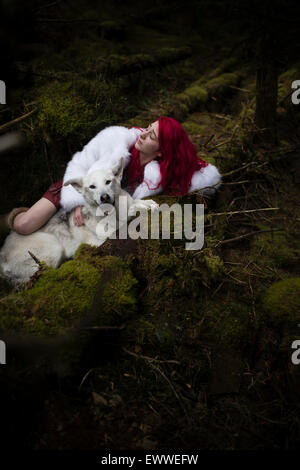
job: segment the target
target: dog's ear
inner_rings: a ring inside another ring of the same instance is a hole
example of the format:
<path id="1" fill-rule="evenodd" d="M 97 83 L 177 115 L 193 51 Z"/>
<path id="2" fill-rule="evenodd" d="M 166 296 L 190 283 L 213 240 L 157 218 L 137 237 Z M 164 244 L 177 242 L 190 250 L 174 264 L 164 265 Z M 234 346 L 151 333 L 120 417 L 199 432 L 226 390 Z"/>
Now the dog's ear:
<path id="1" fill-rule="evenodd" d="M 72 185 L 74 189 L 80 193 L 82 193 L 83 187 L 83 182 L 82 178 L 72 178 L 74 179 L 67 180 L 64 184 L 64 186 Z"/>
<path id="2" fill-rule="evenodd" d="M 122 157 L 120 160 L 111 170 L 115 177 L 119 178 L 120 180 L 122 177 L 124 166 L 124 160 Z"/>

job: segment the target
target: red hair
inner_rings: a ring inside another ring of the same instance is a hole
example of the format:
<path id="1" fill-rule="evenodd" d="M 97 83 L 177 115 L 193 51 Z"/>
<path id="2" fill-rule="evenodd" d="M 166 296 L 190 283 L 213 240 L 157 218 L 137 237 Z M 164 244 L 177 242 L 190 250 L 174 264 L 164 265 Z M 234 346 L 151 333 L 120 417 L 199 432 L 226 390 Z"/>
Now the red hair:
<path id="1" fill-rule="evenodd" d="M 150 188 L 146 181 L 148 188 L 152 190 L 156 189 L 161 185 L 164 193 L 175 195 L 187 194 L 194 172 L 203 168 L 209 164 L 197 156 L 197 152 L 195 147 L 180 123 L 172 118 L 163 116 L 158 119 L 159 125 L 158 139 L 161 156 L 159 159 L 160 166 L 161 180 L 156 187 Z M 139 151 L 134 147 L 131 153 L 131 160 L 128 167 L 129 181 L 131 188 L 133 188 L 134 182 L 139 178 L 143 179 L 143 169 L 140 164 Z"/>

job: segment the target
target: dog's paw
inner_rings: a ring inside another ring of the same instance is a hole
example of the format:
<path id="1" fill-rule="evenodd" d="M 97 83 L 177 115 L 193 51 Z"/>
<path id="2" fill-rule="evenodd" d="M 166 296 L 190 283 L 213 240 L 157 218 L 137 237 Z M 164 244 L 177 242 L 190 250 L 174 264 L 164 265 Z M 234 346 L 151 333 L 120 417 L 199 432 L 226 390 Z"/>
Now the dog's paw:
<path id="1" fill-rule="evenodd" d="M 155 201 L 151 200 L 135 200 L 135 201 L 129 208 L 128 212 L 128 216 L 135 216 L 137 211 L 146 211 L 150 210 L 153 211 L 157 211 L 159 208 L 159 206 Z"/>
<path id="2" fill-rule="evenodd" d="M 142 201 L 145 206 L 152 211 L 157 211 L 159 209 L 159 205 L 153 200 L 149 199 L 150 200 L 144 200 Z"/>
<path id="3" fill-rule="evenodd" d="M 128 215 L 129 217 L 133 217 L 137 215 L 137 211 L 141 210 L 141 209 L 140 205 L 134 204 L 133 204 L 129 207 L 128 211 Z"/>

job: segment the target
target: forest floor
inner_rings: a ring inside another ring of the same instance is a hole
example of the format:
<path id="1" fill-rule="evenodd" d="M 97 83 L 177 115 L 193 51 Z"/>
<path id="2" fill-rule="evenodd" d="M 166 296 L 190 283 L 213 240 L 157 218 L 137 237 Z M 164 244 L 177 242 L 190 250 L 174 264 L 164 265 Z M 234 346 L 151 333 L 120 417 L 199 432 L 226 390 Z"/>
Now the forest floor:
<path id="1" fill-rule="evenodd" d="M 299 136 L 295 125 L 297 110 L 285 100 L 297 64 L 288 64 L 287 72 L 280 75 L 280 105 L 278 109 L 278 146 L 269 146 L 258 140 L 255 122 L 255 68 L 243 39 L 243 27 L 208 15 L 200 21 L 201 11 L 195 13 L 194 23 L 180 11 L 171 12 L 167 20 L 161 9 L 151 10 L 146 15 L 134 8 L 129 12 L 121 9 L 110 23 L 111 13 L 109 6 L 98 23 L 83 25 L 80 34 L 71 23 L 66 29 L 60 23 L 40 22 L 34 57 L 17 64 L 21 79 L 11 96 L 14 105 L 1 110 L 1 124 L 36 109 L 32 116 L 19 125 L 27 137 L 23 150 L 3 155 L 1 162 L 2 212 L 18 205 L 30 205 L 54 181 L 62 177 L 65 166 L 72 154 L 102 128 L 111 124 L 144 126 L 162 114 L 174 115 L 182 122 L 202 158 L 216 165 L 222 174 L 223 184 L 215 196 L 205 201 L 205 243 L 203 253 L 187 252 L 174 244 L 127 244 L 123 252 L 118 244 L 105 244 L 91 256 L 122 255 L 137 281 L 137 316 L 117 330 L 96 333 L 76 369 L 70 375 L 56 370 L 45 373 L 33 356 L 40 353 L 31 348 L 19 365 L 18 347 L 12 362 L 0 370 L 3 422 L 8 424 L 7 446 L 33 450 L 109 450 L 292 449 L 298 448 L 300 435 L 298 393 L 300 381 L 300 367 L 291 363 L 292 341 L 299 339 L 300 218 L 299 193 Z M 0 285 L 3 313 L 9 301 L 17 307 L 23 292 L 13 293 L 7 285 Z M 60 19 L 74 17 L 76 12 L 62 2 L 56 10 L 46 12 Z M 34 318 L 45 308 L 42 300 L 31 312 Z M 85 12 L 85 19 L 101 14 L 93 9 Z M 138 71 L 127 74 L 128 63 Z M 20 315 L 30 315 L 20 306 Z"/>

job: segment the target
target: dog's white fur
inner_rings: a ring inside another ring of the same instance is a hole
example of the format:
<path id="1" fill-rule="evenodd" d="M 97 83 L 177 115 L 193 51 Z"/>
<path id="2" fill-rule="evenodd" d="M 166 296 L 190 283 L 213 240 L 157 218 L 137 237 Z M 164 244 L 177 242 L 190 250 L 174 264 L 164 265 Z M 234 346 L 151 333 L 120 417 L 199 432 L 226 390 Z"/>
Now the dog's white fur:
<path id="1" fill-rule="evenodd" d="M 95 246 L 100 246 L 110 234 L 98 238 L 96 229 L 99 223 L 106 224 L 107 220 L 104 209 L 99 211 L 103 205 L 103 209 L 107 208 L 107 202 L 117 212 L 115 219 L 118 222 L 119 196 L 126 196 L 127 200 L 128 216 L 135 215 L 135 211 L 141 209 L 157 209 L 158 205 L 152 200 L 141 201 L 135 200 L 125 191 L 121 187 L 121 180 L 124 166 L 124 162 L 122 158 L 113 168 L 106 170 L 95 170 L 83 178 L 73 178 L 65 182 L 82 195 L 84 206 L 82 210 L 84 225 L 78 227 L 73 223 L 73 211 L 69 214 L 61 208 L 41 229 L 29 235 L 22 235 L 13 231 L 8 235 L 0 252 L 0 272 L 2 276 L 8 279 L 16 286 L 29 280 L 39 267 L 30 254 L 29 251 L 39 260 L 44 262 L 49 266 L 56 268 L 65 260 L 72 257 L 81 243 L 85 243 Z M 106 201 L 102 202 L 100 197 L 105 195 Z M 127 217 L 121 221 L 127 224 Z M 104 215 L 98 216 L 99 212 Z"/>
<path id="2" fill-rule="evenodd" d="M 129 129 L 122 126 L 110 126 L 100 132 L 84 146 L 83 150 L 74 154 L 72 160 L 68 163 L 64 177 L 63 183 L 75 178 L 82 178 L 96 170 L 103 169 L 108 169 L 112 167 L 123 158 L 125 168 L 130 160 L 130 149 L 135 143 L 141 131 L 135 128 Z M 78 193 L 71 185 L 62 187 L 60 204 L 67 212 L 79 205 L 84 205 L 84 200 L 82 194 Z"/>
<path id="3" fill-rule="evenodd" d="M 82 178 L 97 169 L 107 169 L 116 164 L 122 157 L 126 168 L 130 160 L 130 150 L 143 130 L 134 128 L 129 129 L 122 126 L 110 126 L 100 132 L 85 146 L 81 152 L 77 152 L 68 164 L 64 177 L 64 183 L 69 180 L 75 178 Z M 221 176 L 217 168 L 211 164 L 207 164 L 209 165 L 194 173 L 188 193 L 199 189 L 202 194 L 207 195 L 213 194 L 220 185 L 221 181 Z M 158 194 L 162 192 L 162 187 L 155 188 L 161 180 L 160 165 L 156 160 L 153 160 L 145 166 L 144 173 L 144 181 L 137 187 L 132 195 L 133 199 L 140 199 Z M 76 191 L 72 186 L 64 186 L 61 195 L 61 204 L 64 209 L 69 211 L 79 205 L 83 205 L 84 201 L 82 195 Z"/>

